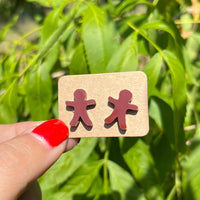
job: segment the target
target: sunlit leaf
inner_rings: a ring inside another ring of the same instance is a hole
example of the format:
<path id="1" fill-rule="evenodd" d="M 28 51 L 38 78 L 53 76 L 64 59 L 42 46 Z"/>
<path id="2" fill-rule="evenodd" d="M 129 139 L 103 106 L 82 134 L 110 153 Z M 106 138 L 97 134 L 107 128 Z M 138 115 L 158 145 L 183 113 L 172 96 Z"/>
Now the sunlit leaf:
<path id="1" fill-rule="evenodd" d="M 17 117 L 16 114 L 17 114 L 11 107 L 7 107 L 7 105 L 5 104 L 1 104 L 0 107 L 0 123 L 3 124 L 15 123 L 17 121 Z"/>
<path id="2" fill-rule="evenodd" d="M 94 5 L 95 4 L 88 3 L 88 9 L 86 9 L 84 13 L 82 27 L 82 31 L 84 46 L 86 53 L 87 59 L 91 73 L 98 73 L 105 72 L 106 66 L 111 56 L 113 51 L 115 50 L 117 42 L 115 38 L 114 37 L 114 33 L 113 26 L 109 25 L 107 21 L 107 17 L 103 9 L 100 8 Z"/>
<path id="3" fill-rule="evenodd" d="M 112 72 L 133 71 L 137 69 L 138 65 L 138 58 L 137 41 L 136 43 L 137 38 L 137 34 L 132 34 L 125 40 L 117 51 L 112 57 L 109 62 L 107 67 L 106 72 Z"/>
<path id="4" fill-rule="evenodd" d="M 164 31 L 169 33 L 173 38 L 174 39 L 175 39 L 176 41 L 177 37 L 176 33 L 177 31 L 173 25 L 169 23 L 167 23 L 163 21 L 151 21 L 146 23 L 142 26 L 141 27 L 141 28 L 146 29 L 155 29 Z"/>
<path id="5" fill-rule="evenodd" d="M 148 80 L 148 96 L 149 96 L 153 95 L 155 90 L 156 90 L 156 85 L 158 81 L 162 64 L 163 61 L 161 56 L 160 53 L 158 53 L 154 55 L 149 62 L 144 68 L 143 70 L 147 76 Z"/>
<path id="6" fill-rule="evenodd" d="M 199 85 L 199 84 L 196 79 L 195 76 L 194 69 L 192 65 L 191 60 L 190 60 L 188 52 L 184 46 L 183 48 L 183 56 L 185 64 L 185 69 L 187 73 L 188 77 L 186 78 L 188 78 L 188 82 L 191 84 Z"/>
<path id="7" fill-rule="evenodd" d="M 4 104 L 11 109 L 12 107 L 13 111 L 16 110 L 16 109 L 18 106 L 19 101 L 18 96 L 18 87 L 17 82 L 15 79 L 10 86 L 11 88 L 7 94 L 6 92 L 6 95 L 4 97 Z"/>
<path id="8" fill-rule="evenodd" d="M 59 188 L 61 184 L 68 180 L 69 177 L 72 176 L 75 171 L 84 163 L 91 153 L 96 145 L 97 141 L 97 138 L 89 138 L 87 139 L 82 139 L 78 146 L 75 147 L 72 151 L 68 152 L 59 159 L 56 163 L 56 164 L 51 167 L 40 179 L 40 183 L 43 191 L 43 195 L 45 196 L 49 196 Z"/>
<path id="9" fill-rule="evenodd" d="M 51 11 L 45 19 L 42 29 L 42 37 L 41 35 L 42 44 L 44 44 L 44 43 L 52 34 L 56 29 L 58 25 L 59 20 L 59 16 L 61 12 L 61 10 L 60 9 L 56 9 L 52 11 Z"/>
<path id="10" fill-rule="evenodd" d="M 37 69 L 32 70 L 27 78 L 27 81 L 25 89 L 26 91 L 26 104 L 29 110 L 30 110 L 31 116 L 33 120 L 46 120 L 50 117 L 49 112 L 51 106 L 52 100 L 52 81 L 49 72 L 48 68 L 45 67 L 45 65 L 41 65 L 36 68 Z"/>
<path id="11" fill-rule="evenodd" d="M 6 93 L 5 94 L 0 105 L 0 123 L 4 124 L 9 123 L 15 123 L 17 120 L 17 109 L 19 105 L 18 89 L 17 82 L 18 81 L 14 80 L 13 81 L 10 85 L 10 90 Z"/>
<path id="12" fill-rule="evenodd" d="M 71 62 L 69 66 L 70 72 L 70 74 L 87 74 L 89 73 L 88 70 L 87 62 L 85 58 L 85 56 L 83 44 L 80 44 L 76 49 L 72 58 Z M 80 59 L 77 59 L 78 58 Z"/>
<path id="13" fill-rule="evenodd" d="M 173 53 L 166 50 L 164 52 L 163 50 L 164 59 L 167 64 L 168 65 L 171 76 L 172 82 L 173 91 L 174 111 L 174 124 L 175 142 L 176 148 L 178 148 L 182 151 L 185 147 L 184 135 L 183 128 L 184 120 L 186 109 L 186 87 L 185 72 L 184 67 L 180 62 L 178 58 Z"/>
<path id="14" fill-rule="evenodd" d="M 200 150 L 199 146 L 197 146 L 189 156 L 190 157 L 186 157 L 184 162 L 183 163 L 184 170 L 183 179 L 183 188 L 184 198 L 187 199 L 196 200 L 200 198 L 199 187 L 198 187 L 200 183 L 200 170 L 199 166 L 200 158 Z M 196 145 L 198 145 L 199 145 L 200 141 L 200 140 L 196 140 Z"/>
<path id="15" fill-rule="evenodd" d="M 189 57 L 191 60 L 195 60 L 198 55 L 199 48 L 200 42 L 200 34 L 198 33 L 194 33 L 187 39 L 186 43 L 186 47 L 187 53 Z"/>
<path id="16" fill-rule="evenodd" d="M 152 157 L 151 153 L 149 150 L 148 146 L 141 140 L 139 140 L 134 143 L 129 148 L 129 144 L 125 144 L 126 140 L 125 139 L 123 145 L 126 145 L 125 146 L 122 150 L 123 156 L 133 175 L 135 179 L 139 184 L 143 191 L 144 191 L 145 195 L 148 199 L 164 199 L 163 194 L 163 192 L 158 181 L 158 174 L 155 168 L 155 164 Z"/>
<path id="17" fill-rule="evenodd" d="M 60 195 L 60 200 L 65 200 L 65 199 L 69 200 L 80 199 L 82 194 L 84 195 L 89 189 L 92 185 L 96 178 L 103 163 L 102 161 L 97 161 L 95 162 L 94 162 L 82 165 L 64 185 L 59 189 L 58 193 L 62 192 L 62 195 Z M 51 198 L 55 195 L 57 195 L 55 192 Z"/>
<path id="18" fill-rule="evenodd" d="M 49 7 L 50 5 L 48 1 L 44 0 L 26 0 L 29 2 L 34 2 L 38 3 L 43 6 Z"/>
<path id="19" fill-rule="evenodd" d="M 124 13 L 129 10 L 130 10 L 138 4 L 144 4 L 149 6 L 153 6 L 152 5 L 149 1 L 143 0 L 127 0 L 125 1 L 120 1 L 119 5 L 117 5 L 117 7 L 116 11 L 115 11 L 117 15 L 123 14 Z"/>
<path id="20" fill-rule="evenodd" d="M 49 7 L 56 6 L 56 7 L 63 6 L 63 4 L 66 5 L 67 3 L 74 2 L 73 0 L 26 0 L 29 2 L 35 2 L 45 7 Z"/>
<path id="21" fill-rule="evenodd" d="M 7 24 L 5 24 L 7 25 L 3 27 L 0 32 L 0 42 L 3 40 L 13 25 L 17 22 L 18 18 L 18 16 L 14 16 L 12 22 L 11 22 Z"/>
<path id="22" fill-rule="evenodd" d="M 108 164 L 109 173 L 110 177 L 111 188 L 113 191 L 114 199 L 125 200 L 131 199 L 144 200 L 146 199 L 144 195 L 140 190 L 137 185 L 133 177 L 125 170 L 115 163 L 111 161 L 109 161 Z"/>
<path id="23" fill-rule="evenodd" d="M 96 178 L 92 185 L 90 189 L 86 194 L 85 196 L 89 197 L 93 198 L 91 197 L 95 197 L 98 199 L 100 199 L 96 197 L 98 197 L 102 196 L 104 193 L 104 188 L 102 187 L 103 183 L 103 181 L 101 175 L 99 174 Z M 86 199 L 83 195 L 83 199 L 82 197 L 83 200 Z"/>
<path id="24" fill-rule="evenodd" d="M 154 120 L 160 129 L 163 130 L 164 134 L 166 134 L 167 137 L 170 142 L 170 144 L 174 147 L 175 144 L 174 129 L 173 111 L 169 104 L 168 104 L 160 98 L 157 96 L 155 97 L 151 98 L 149 108 L 149 114 L 152 119 L 154 119 Z"/>
<path id="25" fill-rule="evenodd" d="M 46 17 L 42 28 L 41 45 L 42 46 L 44 45 L 47 40 L 53 33 L 56 29 L 57 29 L 59 20 L 59 16 L 61 12 L 61 9 L 56 9 L 52 11 L 51 11 L 47 17 Z M 46 67 L 50 68 L 48 69 L 50 70 L 53 66 L 57 60 L 58 55 L 59 51 L 59 43 L 55 44 L 57 45 L 54 45 L 46 56 L 46 60 L 45 58 L 46 63 Z"/>

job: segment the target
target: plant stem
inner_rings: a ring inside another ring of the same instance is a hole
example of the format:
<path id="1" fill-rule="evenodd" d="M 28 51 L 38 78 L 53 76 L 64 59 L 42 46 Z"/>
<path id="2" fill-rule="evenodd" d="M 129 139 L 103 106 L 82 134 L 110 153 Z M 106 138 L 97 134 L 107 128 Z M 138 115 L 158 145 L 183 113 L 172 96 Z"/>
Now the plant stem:
<path id="1" fill-rule="evenodd" d="M 104 161 L 103 173 L 104 175 L 104 194 L 108 194 L 108 177 L 107 164 L 109 153 L 108 151 L 105 152 Z"/>
<path id="2" fill-rule="evenodd" d="M 178 200 L 182 200 L 182 171 L 179 159 L 179 155 L 177 155 L 176 165 L 175 172 L 175 182 L 176 192 L 178 199 Z"/>
<path id="3" fill-rule="evenodd" d="M 175 199 L 176 189 L 176 185 L 174 185 L 172 189 L 166 199 L 167 200 L 174 200 Z"/>
<path id="4" fill-rule="evenodd" d="M 182 24 L 195 24 L 200 23 L 200 20 L 175 20 L 174 23 L 179 25 Z"/>
<path id="5" fill-rule="evenodd" d="M 158 4 L 159 0 L 154 0 L 152 4 L 155 6 Z"/>
<path id="6" fill-rule="evenodd" d="M 33 34 L 33 33 L 38 31 L 42 29 L 42 26 L 41 26 L 39 27 L 38 27 L 30 31 L 21 37 L 17 40 L 15 42 L 16 45 L 20 44 L 20 42 L 30 35 Z"/>
<path id="7" fill-rule="evenodd" d="M 3 99 L 6 95 L 6 93 L 7 95 L 9 91 L 12 90 L 13 87 L 18 79 L 19 78 L 15 78 L 12 82 L 7 89 L 0 97 L 0 104 L 1 104 Z"/>
<path id="8" fill-rule="evenodd" d="M 107 141 L 107 146 L 104 156 L 104 164 L 103 169 L 104 183 L 104 194 L 108 194 L 109 190 L 108 192 L 108 171 L 107 166 L 109 155 L 110 138 L 107 139 L 108 143 Z"/>
<path id="9" fill-rule="evenodd" d="M 143 37 L 151 44 L 152 44 L 152 45 L 161 55 L 163 58 L 163 54 L 162 51 L 159 46 L 154 43 L 149 37 L 145 35 L 145 33 L 141 31 L 141 30 L 137 28 L 129 22 L 127 22 L 127 25 L 130 27 L 139 34 Z"/>
<path id="10" fill-rule="evenodd" d="M 68 27 L 75 15 L 78 7 L 79 6 L 79 2 L 69 14 L 68 14 L 67 18 L 66 18 L 64 23 L 51 35 L 44 45 L 44 47 L 38 52 L 24 69 L 19 75 L 19 77 L 23 76 L 24 73 L 39 60 L 43 58 L 51 49 L 60 39 L 63 33 L 67 27 Z"/>

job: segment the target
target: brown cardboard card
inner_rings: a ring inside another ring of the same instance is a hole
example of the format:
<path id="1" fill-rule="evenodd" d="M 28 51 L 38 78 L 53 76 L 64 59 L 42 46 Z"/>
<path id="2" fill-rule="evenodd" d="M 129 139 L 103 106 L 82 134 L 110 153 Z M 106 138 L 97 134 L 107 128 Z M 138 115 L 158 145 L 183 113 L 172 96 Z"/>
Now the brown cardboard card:
<path id="1" fill-rule="evenodd" d="M 69 138 L 90 137 L 138 137 L 146 135 L 149 129 L 148 103 L 147 90 L 147 76 L 142 72 L 136 71 L 138 72 L 131 72 L 109 73 L 102 74 L 80 75 L 70 75 L 64 76 L 59 79 L 58 88 L 59 118 L 66 123 L 69 128 Z"/>

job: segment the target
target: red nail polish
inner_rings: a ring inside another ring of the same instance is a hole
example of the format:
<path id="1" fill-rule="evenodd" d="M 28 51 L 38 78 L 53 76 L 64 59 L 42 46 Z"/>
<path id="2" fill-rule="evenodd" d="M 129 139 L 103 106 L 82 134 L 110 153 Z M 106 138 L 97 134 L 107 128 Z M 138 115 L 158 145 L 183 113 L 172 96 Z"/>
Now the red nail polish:
<path id="1" fill-rule="evenodd" d="M 38 135 L 45 139 L 49 144 L 49 145 L 53 147 L 57 146 L 61 143 L 68 138 L 68 134 L 69 132 L 68 128 L 65 124 L 65 123 L 60 120 L 56 119 L 52 119 L 52 120 L 47 121 L 43 123 L 34 129 L 32 132 L 33 133 Z"/>

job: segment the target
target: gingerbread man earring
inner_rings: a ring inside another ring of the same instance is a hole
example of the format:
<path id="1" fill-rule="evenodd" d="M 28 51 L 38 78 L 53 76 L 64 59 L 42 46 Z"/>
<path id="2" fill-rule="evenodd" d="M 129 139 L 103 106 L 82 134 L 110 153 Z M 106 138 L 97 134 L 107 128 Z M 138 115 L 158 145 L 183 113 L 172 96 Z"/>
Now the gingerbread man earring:
<path id="1" fill-rule="evenodd" d="M 125 117 L 128 110 L 137 111 L 138 111 L 138 106 L 129 103 L 132 99 L 132 93 L 128 90 L 122 90 L 119 95 L 119 99 L 117 100 L 111 97 L 107 98 L 109 99 L 107 100 L 115 106 L 113 111 L 110 116 L 105 119 L 105 123 L 108 124 L 112 123 L 117 117 L 119 125 L 119 126 L 122 130 L 126 130 L 126 121 Z"/>
<path id="2" fill-rule="evenodd" d="M 70 124 L 72 127 L 76 127 L 81 119 L 87 126 L 91 126 L 93 125 L 92 122 L 89 117 L 87 113 L 87 107 L 92 105 L 96 105 L 96 104 L 95 100 L 91 99 L 92 100 L 86 100 L 86 95 L 87 97 L 85 90 L 81 89 L 77 89 L 74 93 L 74 101 L 67 101 L 65 102 L 66 106 L 73 107 L 74 109 L 74 115 L 72 120 L 71 120 Z"/>

